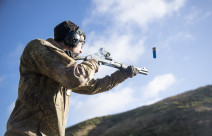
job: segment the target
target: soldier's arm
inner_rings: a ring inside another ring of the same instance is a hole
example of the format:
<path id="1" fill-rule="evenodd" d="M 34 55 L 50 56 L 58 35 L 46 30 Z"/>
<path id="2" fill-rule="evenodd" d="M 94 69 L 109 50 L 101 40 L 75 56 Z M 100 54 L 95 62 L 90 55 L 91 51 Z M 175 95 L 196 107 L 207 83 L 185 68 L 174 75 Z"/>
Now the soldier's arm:
<path id="1" fill-rule="evenodd" d="M 117 70 L 117 71 L 110 75 L 111 76 L 106 76 L 103 78 L 94 80 L 93 78 L 89 83 L 83 86 L 72 89 L 72 91 L 77 93 L 84 94 L 94 94 L 99 93 L 110 90 L 111 89 L 117 85 L 122 82 L 129 77 L 131 77 L 131 75 L 130 75 L 125 71 Z"/>
<path id="2" fill-rule="evenodd" d="M 95 60 L 87 61 L 85 61 L 80 64 L 77 64 L 75 60 L 66 55 L 65 52 L 57 48 L 56 48 L 50 44 L 48 46 L 48 42 L 47 42 L 40 40 L 34 40 L 27 45 L 21 58 L 23 63 L 25 63 L 25 65 L 31 65 L 37 70 L 31 71 L 31 73 L 42 74 L 47 76 L 65 87 L 70 89 L 86 85 L 93 77 L 95 73 L 98 69 L 98 66 L 96 66 L 97 62 L 91 62 Z M 28 72 L 29 71 L 24 71 L 24 69 L 21 70 L 23 74 Z"/>

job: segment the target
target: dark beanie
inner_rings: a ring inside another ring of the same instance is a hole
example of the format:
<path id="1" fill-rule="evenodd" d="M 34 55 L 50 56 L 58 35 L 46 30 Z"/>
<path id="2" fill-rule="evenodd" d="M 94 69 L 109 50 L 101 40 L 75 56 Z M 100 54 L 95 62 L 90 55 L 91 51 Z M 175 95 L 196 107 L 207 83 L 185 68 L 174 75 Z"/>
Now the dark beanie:
<path id="1" fill-rule="evenodd" d="M 70 21 L 63 21 L 63 22 L 57 25 L 54 29 L 54 40 L 57 41 L 63 41 L 66 36 L 70 31 L 74 31 L 76 30 L 78 26 L 72 22 Z"/>

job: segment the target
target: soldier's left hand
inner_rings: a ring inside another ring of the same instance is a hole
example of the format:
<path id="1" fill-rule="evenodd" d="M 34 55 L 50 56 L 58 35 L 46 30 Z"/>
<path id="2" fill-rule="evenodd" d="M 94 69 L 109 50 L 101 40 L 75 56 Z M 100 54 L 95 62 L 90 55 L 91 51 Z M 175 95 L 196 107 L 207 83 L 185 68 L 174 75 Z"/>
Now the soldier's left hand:
<path id="1" fill-rule="evenodd" d="M 129 77 L 131 78 L 137 75 L 139 72 L 134 66 L 131 65 L 126 68 L 128 69 L 121 69 L 121 71 L 126 72 Z"/>

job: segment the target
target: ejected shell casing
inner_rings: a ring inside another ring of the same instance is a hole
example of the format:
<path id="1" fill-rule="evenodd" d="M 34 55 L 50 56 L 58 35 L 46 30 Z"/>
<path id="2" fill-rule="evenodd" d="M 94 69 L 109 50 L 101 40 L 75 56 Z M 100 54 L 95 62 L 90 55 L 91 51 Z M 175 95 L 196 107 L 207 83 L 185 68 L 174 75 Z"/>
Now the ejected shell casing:
<path id="1" fill-rule="evenodd" d="M 152 48 L 153 52 L 153 58 L 156 58 L 156 47 L 154 47 Z"/>

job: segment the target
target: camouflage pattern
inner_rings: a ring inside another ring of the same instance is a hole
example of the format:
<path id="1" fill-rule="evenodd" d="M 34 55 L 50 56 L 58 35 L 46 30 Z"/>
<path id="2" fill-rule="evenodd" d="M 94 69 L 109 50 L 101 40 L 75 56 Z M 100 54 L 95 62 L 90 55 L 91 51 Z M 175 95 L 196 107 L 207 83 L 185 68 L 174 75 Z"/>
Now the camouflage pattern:
<path id="1" fill-rule="evenodd" d="M 129 77 L 126 73 L 118 70 L 110 76 L 107 76 L 101 79 L 93 79 L 94 75 L 98 70 L 98 66 L 97 61 L 93 60 L 87 61 L 77 64 L 75 60 L 70 57 L 65 53 L 63 48 L 59 45 L 52 39 L 43 40 L 37 39 L 28 43 L 23 52 L 20 62 L 20 78 L 18 92 L 18 97 L 16 101 L 15 107 L 8 121 L 7 126 L 7 131 L 4 136 L 65 136 L 65 129 L 68 117 L 69 107 L 70 91 L 82 94 L 94 94 L 110 90 L 111 89 L 118 84 L 122 82 Z"/>

